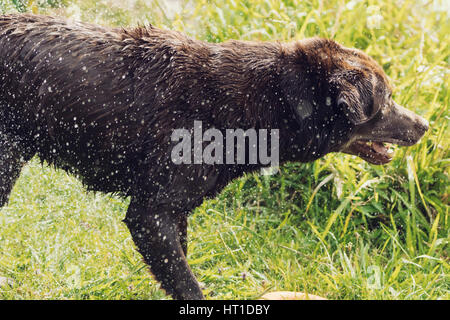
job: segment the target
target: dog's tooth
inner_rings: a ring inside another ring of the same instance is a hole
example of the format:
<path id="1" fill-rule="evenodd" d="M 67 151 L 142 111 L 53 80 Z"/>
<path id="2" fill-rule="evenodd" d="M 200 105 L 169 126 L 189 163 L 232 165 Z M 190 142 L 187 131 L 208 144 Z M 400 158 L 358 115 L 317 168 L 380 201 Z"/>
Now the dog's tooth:
<path id="1" fill-rule="evenodd" d="M 387 153 L 389 154 L 393 154 L 394 152 L 394 145 L 389 143 L 386 143 L 385 145 L 387 149 Z"/>

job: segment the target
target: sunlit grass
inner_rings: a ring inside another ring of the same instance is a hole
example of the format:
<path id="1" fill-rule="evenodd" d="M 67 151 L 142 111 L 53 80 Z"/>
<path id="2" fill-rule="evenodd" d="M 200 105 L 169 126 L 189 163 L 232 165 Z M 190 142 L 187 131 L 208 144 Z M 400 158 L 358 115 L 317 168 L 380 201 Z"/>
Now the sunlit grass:
<path id="1" fill-rule="evenodd" d="M 410 148 L 398 148 L 393 163 L 385 166 L 372 166 L 357 158 L 339 154 L 330 155 L 312 164 L 286 164 L 278 175 L 269 177 L 250 174 L 232 183 L 217 198 L 205 201 L 190 219 L 189 263 L 211 299 L 251 299 L 273 290 L 304 291 L 334 299 L 449 299 L 449 176 L 449 43 L 450 25 L 448 13 L 439 9 L 439 2 L 393 1 L 239 1 L 189 1 L 171 11 L 163 1 L 83 1 L 0 1 L 0 8 L 5 11 L 30 11 L 61 15 L 111 26 L 124 26 L 148 23 L 161 27 L 179 30 L 199 39 L 220 42 L 231 38 L 249 40 L 293 40 L 317 35 L 332 38 L 345 45 L 362 49 L 378 61 L 392 80 L 395 100 L 428 119 L 431 128 L 419 144 Z M 166 297 L 149 274 L 138 253 L 134 249 L 129 233 L 121 220 L 125 215 L 127 200 L 100 194 L 86 193 L 78 181 L 63 172 L 40 166 L 37 159 L 26 167 L 13 192 L 9 206 L 2 209 L 0 216 L 0 276 L 13 280 L 13 284 L 0 287 L 0 299 L 160 299 Z"/>

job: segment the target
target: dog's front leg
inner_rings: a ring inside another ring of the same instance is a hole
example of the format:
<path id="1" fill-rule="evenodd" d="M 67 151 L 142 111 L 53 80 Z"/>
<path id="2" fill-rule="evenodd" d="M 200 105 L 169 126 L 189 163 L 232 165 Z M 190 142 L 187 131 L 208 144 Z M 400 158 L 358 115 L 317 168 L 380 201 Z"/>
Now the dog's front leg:
<path id="1" fill-rule="evenodd" d="M 124 221 L 128 227 L 139 252 L 141 253 L 145 261 L 149 266 L 156 279 L 161 282 L 162 288 L 175 299 L 204 299 L 202 292 L 187 262 L 180 239 L 180 234 L 183 234 L 184 230 L 179 230 L 179 214 L 168 207 L 159 207 L 157 210 L 149 208 L 133 198 Z"/>

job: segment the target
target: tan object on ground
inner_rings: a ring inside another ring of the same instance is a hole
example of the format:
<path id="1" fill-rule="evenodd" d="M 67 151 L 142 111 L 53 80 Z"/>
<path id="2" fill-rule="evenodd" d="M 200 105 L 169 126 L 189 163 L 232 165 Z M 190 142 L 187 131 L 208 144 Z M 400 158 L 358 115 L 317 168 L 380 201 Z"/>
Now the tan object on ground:
<path id="1" fill-rule="evenodd" d="M 283 291 L 278 291 L 276 292 L 272 292 L 264 294 L 260 299 L 261 300 L 328 300 L 324 298 L 316 295 L 299 292 Z"/>

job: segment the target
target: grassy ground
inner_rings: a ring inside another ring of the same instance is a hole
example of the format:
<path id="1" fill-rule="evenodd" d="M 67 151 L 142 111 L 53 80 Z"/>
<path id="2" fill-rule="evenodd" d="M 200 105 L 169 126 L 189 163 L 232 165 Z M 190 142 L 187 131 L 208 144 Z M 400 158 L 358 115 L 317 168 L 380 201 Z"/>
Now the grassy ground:
<path id="1" fill-rule="evenodd" d="M 63 15 L 107 25 L 124 26 L 150 22 L 158 26 L 184 31 L 192 36 L 210 41 L 223 41 L 227 39 L 292 40 L 316 35 L 333 38 L 342 44 L 363 49 L 380 63 L 393 81 L 395 100 L 430 120 L 431 129 L 417 146 L 397 150 L 395 159 L 387 166 L 372 166 L 355 157 L 333 154 L 311 164 L 286 164 L 278 175 L 268 177 L 251 174 L 233 182 L 216 198 L 205 201 L 190 218 L 189 262 L 210 299 L 253 299 L 268 291 L 279 290 L 304 291 L 333 299 L 449 299 L 449 174 L 449 47 L 450 21 L 445 2 L 422 1 L 302 1 L 298 0 L 208 1 L 204 0 L 185 2 L 179 8 L 155 1 L 0 1 L 0 11 L 29 11 Z M 4 277 L 0 290 L 1 299 L 166 299 L 147 271 L 132 243 L 129 233 L 122 222 L 128 201 L 106 195 L 86 193 L 78 181 L 63 172 L 44 167 L 35 159 L 24 170 L 12 194 L 10 204 L 0 211 L 0 277 Z"/>

